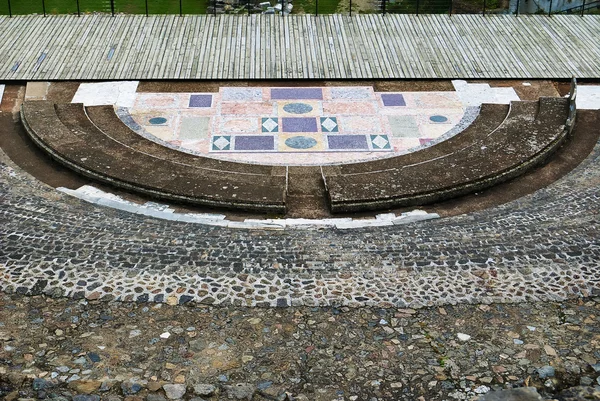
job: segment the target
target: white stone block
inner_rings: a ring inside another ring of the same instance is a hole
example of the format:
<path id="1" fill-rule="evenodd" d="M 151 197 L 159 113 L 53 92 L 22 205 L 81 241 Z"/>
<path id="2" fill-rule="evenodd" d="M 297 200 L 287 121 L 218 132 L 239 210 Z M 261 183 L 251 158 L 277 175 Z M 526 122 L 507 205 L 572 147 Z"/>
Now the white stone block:
<path id="1" fill-rule="evenodd" d="M 133 107 L 135 99 L 138 81 L 121 81 L 119 82 L 81 83 L 71 103 L 82 103 L 86 106 L 107 105 L 111 105 L 123 107 Z"/>

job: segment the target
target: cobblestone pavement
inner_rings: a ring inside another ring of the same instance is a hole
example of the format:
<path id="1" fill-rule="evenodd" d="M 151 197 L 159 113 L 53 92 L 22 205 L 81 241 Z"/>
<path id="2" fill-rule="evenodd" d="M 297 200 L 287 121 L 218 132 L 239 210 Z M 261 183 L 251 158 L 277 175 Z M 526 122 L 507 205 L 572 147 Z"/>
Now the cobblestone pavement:
<path id="1" fill-rule="evenodd" d="M 413 307 L 439 304 L 473 302 L 512 302 L 530 300 L 554 300 L 594 294 L 600 289 L 598 214 L 600 171 L 597 167 L 600 145 L 575 171 L 549 187 L 513 202 L 479 213 L 404 226 L 342 231 L 333 229 L 292 231 L 239 230 L 164 221 L 93 206 L 67 197 L 25 175 L 3 156 L 0 185 L 3 196 L 0 204 L 2 251 L 0 262 L 1 288 L 9 292 L 137 301 L 272 306 L 305 305 L 367 305 Z"/>

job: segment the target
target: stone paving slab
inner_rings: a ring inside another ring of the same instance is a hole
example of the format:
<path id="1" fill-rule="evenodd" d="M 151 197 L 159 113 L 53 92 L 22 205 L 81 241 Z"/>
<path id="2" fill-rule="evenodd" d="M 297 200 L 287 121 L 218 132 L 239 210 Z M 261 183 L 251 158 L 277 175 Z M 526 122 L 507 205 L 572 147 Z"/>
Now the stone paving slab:
<path id="1" fill-rule="evenodd" d="M 84 83 L 81 83 L 72 101 L 74 103 L 81 103 L 87 106 L 91 106 L 112 104 L 118 107 L 132 107 L 134 103 L 137 88 L 139 81 L 123 81 L 121 82 Z"/>
<path id="2" fill-rule="evenodd" d="M 600 110 L 600 86 L 579 85 L 577 92 L 577 108 L 581 109 Z"/>

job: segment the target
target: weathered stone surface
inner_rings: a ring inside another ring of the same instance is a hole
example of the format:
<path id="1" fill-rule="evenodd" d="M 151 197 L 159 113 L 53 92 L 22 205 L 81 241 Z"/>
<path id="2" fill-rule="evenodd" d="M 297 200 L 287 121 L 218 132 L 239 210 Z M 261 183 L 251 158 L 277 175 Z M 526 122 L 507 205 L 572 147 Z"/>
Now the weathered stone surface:
<path id="1" fill-rule="evenodd" d="M 216 387 L 210 384 L 196 384 L 194 387 L 194 393 L 198 395 L 205 396 L 209 396 L 213 394 L 216 390 Z"/>
<path id="2" fill-rule="evenodd" d="M 252 384 L 246 383 L 240 383 L 230 386 L 225 386 L 225 389 L 229 398 L 240 400 L 246 400 L 251 401 L 256 389 Z"/>
<path id="3" fill-rule="evenodd" d="M 175 400 L 182 398 L 185 395 L 186 391 L 186 386 L 183 384 L 164 384 L 163 388 L 168 399 Z"/>
<path id="4" fill-rule="evenodd" d="M 527 387 L 523 388 L 520 388 L 504 390 L 490 392 L 483 396 L 478 400 L 483 401 L 542 401 L 542 398 L 534 387 Z"/>
<path id="5" fill-rule="evenodd" d="M 598 387 L 586 386 L 578 386 L 571 388 L 567 389 L 560 392 L 556 397 L 560 401 L 600 401 L 600 390 Z"/>
<path id="6" fill-rule="evenodd" d="M 102 382 L 98 381 L 90 380 L 77 380 L 69 383 L 68 387 L 80 393 L 90 394 L 94 392 L 100 388 Z"/>

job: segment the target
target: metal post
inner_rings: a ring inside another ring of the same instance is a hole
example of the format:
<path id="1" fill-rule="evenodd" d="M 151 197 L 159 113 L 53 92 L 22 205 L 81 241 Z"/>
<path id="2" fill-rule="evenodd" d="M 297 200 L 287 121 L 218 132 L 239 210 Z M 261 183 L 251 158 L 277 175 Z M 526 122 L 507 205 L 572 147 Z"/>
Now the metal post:
<path id="1" fill-rule="evenodd" d="M 421 0 L 416 0 L 416 12 L 417 16 L 419 15 L 420 1 Z"/>
<path id="2" fill-rule="evenodd" d="M 350 6 L 349 11 L 349 15 L 352 16 L 352 0 L 350 0 L 350 4 L 349 8 Z"/>
<path id="3" fill-rule="evenodd" d="M 551 16 L 552 6 L 552 0 L 550 0 L 549 7 L 548 17 L 549 16 Z"/>
<path id="4" fill-rule="evenodd" d="M 214 0 L 213 5 L 214 5 L 213 12 L 213 16 L 216 17 L 217 13 L 217 8 L 216 10 L 217 4 L 217 0 Z"/>
<path id="5" fill-rule="evenodd" d="M 80 5 L 79 0 L 76 1 L 77 5 L 77 14 L 79 18 L 80 16 Z"/>
<path id="6" fill-rule="evenodd" d="M 12 16 L 11 1 L 12 0 L 8 0 L 8 4 L 9 18 L 13 17 Z"/>
<path id="7" fill-rule="evenodd" d="M 284 16 L 284 12 L 285 6 L 284 0 L 281 0 L 281 6 L 282 6 L 281 10 L 281 14 L 282 18 Z"/>
<path id="8" fill-rule="evenodd" d="M 115 0 L 110 0 L 111 10 L 111 15 L 114 17 L 115 12 L 114 1 Z"/>
<path id="9" fill-rule="evenodd" d="M 586 2 L 586 0 L 583 0 L 582 8 L 581 13 L 581 17 L 585 16 L 584 15 L 585 8 Z"/>
<path id="10" fill-rule="evenodd" d="M 516 12 L 516 16 L 520 15 L 519 14 L 519 10 L 520 0 L 517 0 Z"/>
<path id="11" fill-rule="evenodd" d="M 383 14 L 385 17 L 386 11 L 386 0 L 383 0 Z"/>
<path id="12" fill-rule="evenodd" d="M 43 12 L 44 17 L 46 17 L 46 13 L 45 0 L 42 0 Z"/>
<path id="13" fill-rule="evenodd" d="M 315 12 L 315 16 L 318 16 L 318 0 L 316 0 L 315 3 L 316 7 Z"/>
<path id="14" fill-rule="evenodd" d="M 149 15 L 149 13 L 148 0 L 145 0 L 145 14 L 147 18 Z"/>
<path id="15" fill-rule="evenodd" d="M 485 16 L 486 8 L 486 0 L 484 0 L 483 7 L 483 16 Z"/>
<path id="16" fill-rule="evenodd" d="M 182 17 L 182 0 L 179 0 L 179 16 Z"/>
<path id="17" fill-rule="evenodd" d="M 451 0 L 451 4 L 450 11 L 449 15 L 452 16 L 453 10 L 453 0 Z"/>

